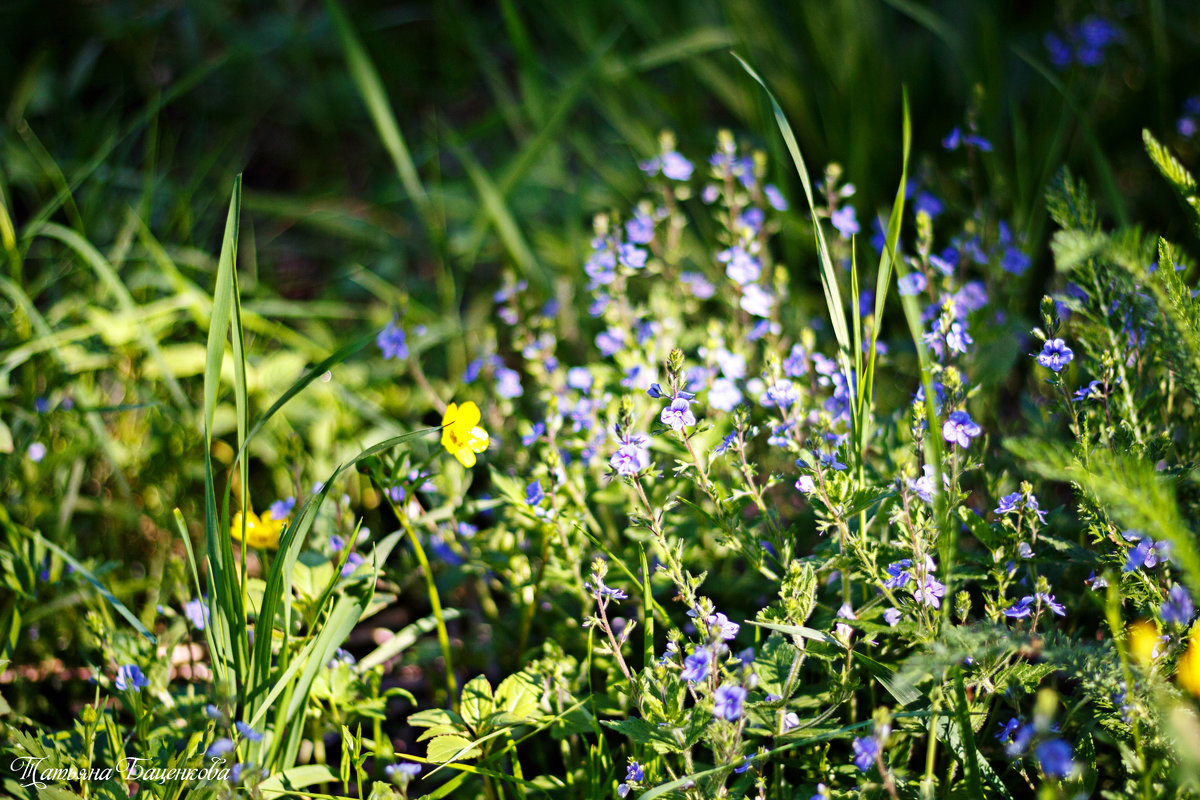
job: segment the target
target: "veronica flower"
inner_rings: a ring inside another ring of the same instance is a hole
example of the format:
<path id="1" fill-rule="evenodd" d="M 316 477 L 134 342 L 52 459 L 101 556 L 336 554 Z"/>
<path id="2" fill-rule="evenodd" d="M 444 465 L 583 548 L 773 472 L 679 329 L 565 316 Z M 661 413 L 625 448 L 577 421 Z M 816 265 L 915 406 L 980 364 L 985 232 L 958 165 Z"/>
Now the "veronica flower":
<path id="1" fill-rule="evenodd" d="M 982 428 L 972 420 L 968 412 L 964 411 L 955 411 L 950 414 L 948 419 L 943 426 L 943 436 L 946 441 L 964 448 L 969 447 L 972 439 L 982 435 Z"/>
<path id="2" fill-rule="evenodd" d="M 1020 492 L 1014 492 L 1002 497 L 998 506 L 993 513 L 1002 514 L 1012 513 L 1019 510 L 1019 506 L 1022 496 Z"/>
<path id="3" fill-rule="evenodd" d="M 528 484 L 526 490 L 526 504 L 530 506 L 537 506 L 546 498 L 539 479 Z"/>
<path id="4" fill-rule="evenodd" d="M 210 611 L 207 604 L 203 598 L 195 598 L 184 604 L 184 615 L 196 630 L 204 630 L 210 615 Z"/>
<path id="5" fill-rule="evenodd" d="M 247 723 L 243 721 L 236 721 L 235 726 L 240 736 L 254 742 L 260 741 L 264 738 L 264 734 L 255 730 Z"/>
<path id="6" fill-rule="evenodd" d="M 772 295 L 756 284 L 752 284 L 745 287 L 739 306 L 750 315 L 766 318 L 770 315 L 775 299 Z"/>
<path id="7" fill-rule="evenodd" d="M 708 677 L 712 653 L 707 647 L 696 647 L 684 660 L 681 678 L 686 681 L 694 683 L 703 681 Z"/>
<path id="8" fill-rule="evenodd" d="M 714 695 L 714 714 L 729 721 L 735 721 L 742 716 L 744 701 L 747 695 L 746 689 L 735 685 L 723 685 L 717 689 Z"/>
<path id="9" fill-rule="evenodd" d="M 1036 747 L 1034 753 L 1045 775 L 1054 778 L 1066 778 L 1075 770 L 1074 751 L 1070 744 L 1060 738 L 1055 738 L 1043 742 Z"/>
<path id="10" fill-rule="evenodd" d="M 857 220 L 855 208 L 851 205 L 846 205 L 834 211 L 830 218 L 832 225 L 836 228 L 843 239 L 848 239 L 860 232 L 860 227 Z"/>
<path id="11" fill-rule="evenodd" d="M 121 691 L 137 691 L 147 686 L 149 682 L 138 666 L 131 664 L 127 664 L 119 667 L 117 671 L 114 683 L 116 688 Z"/>
<path id="12" fill-rule="evenodd" d="M 888 565 L 886 569 L 887 573 L 890 577 L 884 584 L 885 587 L 890 589 L 901 588 L 907 584 L 911 578 L 911 574 L 907 571 L 913 564 L 912 559 L 905 559 Z"/>
<path id="13" fill-rule="evenodd" d="M 875 764 L 876 758 L 880 751 L 879 742 L 874 736 L 858 737 L 853 741 L 854 763 L 861 771 L 866 772 Z"/>
<path id="14" fill-rule="evenodd" d="M 625 227 L 627 240 L 635 244 L 647 244 L 653 240 L 655 224 L 653 218 L 639 209 L 632 218 L 627 221 Z"/>
<path id="15" fill-rule="evenodd" d="M 764 195 L 771 206 L 777 211 L 784 212 L 788 210 L 788 203 L 778 188 L 772 184 L 766 184 L 763 188 Z"/>
<path id="16" fill-rule="evenodd" d="M 708 395 L 708 404 L 721 411 L 730 412 L 744 399 L 741 391 L 733 381 L 727 378 L 717 378 L 713 383 Z"/>
<path id="17" fill-rule="evenodd" d="M 642 434 L 631 434 L 624 437 L 621 444 L 610 459 L 610 466 L 620 475 L 635 475 L 648 467 L 649 463 L 648 437 Z"/>
<path id="18" fill-rule="evenodd" d="M 937 580 L 931 575 L 927 575 L 923 583 L 913 590 L 913 595 L 916 600 L 934 608 L 940 608 L 941 600 L 945 593 L 945 585 Z"/>
<path id="19" fill-rule="evenodd" d="M 795 483 L 795 488 L 804 494 L 810 494 L 816 491 L 817 487 L 812 475 L 801 475 Z"/>
<path id="20" fill-rule="evenodd" d="M 1160 614 L 1163 624 L 1176 624 L 1182 627 L 1189 623 L 1194 613 L 1194 604 L 1188 592 L 1182 585 L 1176 584 L 1170 588 L 1167 600 L 1161 605 Z"/>
<path id="21" fill-rule="evenodd" d="M 739 624 L 730 621 L 726 615 L 719 612 L 709 616 L 706 620 L 711 631 L 718 637 L 727 641 L 735 638 L 740 628 Z"/>
<path id="22" fill-rule="evenodd" d="M 406 342 L 405 332 L 392 321 L 376 336 L 376 342 L 382 353 L 384 359 L 404 359 L 408 357 L 409 351 Z"/>
<path id="23" fill-rule="evenodd" d="M 1041 352 L 1036 356 L 1036 360 L 1039 365 L 1049 369 L 1056 373 L 1061 372 L 1073 359 L 1073 352 L 1060 337 L 1046 341 Z"/>
<path id="24" fill-rule="evenodd" d="M 799 393 L 792 381 L 785 379 L 781 379 L 770 386 L 765 393 L 765 397 L 773 405 L 783 409 L 790 408 L 796 401 L 799 397 Z"/>
<path id="25" fill-rule="evenodd" d="M 683 428 L 694 426 L 696 422 L 696 418 L 690 410 L 689 401 L 681 397 L 676 397 L 669 406 L 663 409 L 660 415 L 660 421 L 673 430 L 681 432 Z"/>
<path id="26" fill-rule="evenodd" d="M 213 743 L 206 751 L 205 756 L 210 759 L 221 758 L 233 751 L 234 745 L 231 739 L 222 737 L 216 740 Z"/>
<path id="27" fill-rule="evenodd" d="M 927 286 L 927 280 L 923 273 L 917 272 L 912 272 L 898 280 L 898 287 L 900 295 L 905 296 L 911 296 L 920 294 Z"/>
<path id="28" fill-rule="evenodd" d="M 592 581 L 584 584 L 585 588 L 599 601 L 605 598 L 609 598 L 613 600 L 622 600 L 627 599 L 627 594 L 622 590 L 615 588 L 606 586 L 600 578 L 593 576 Z"/>

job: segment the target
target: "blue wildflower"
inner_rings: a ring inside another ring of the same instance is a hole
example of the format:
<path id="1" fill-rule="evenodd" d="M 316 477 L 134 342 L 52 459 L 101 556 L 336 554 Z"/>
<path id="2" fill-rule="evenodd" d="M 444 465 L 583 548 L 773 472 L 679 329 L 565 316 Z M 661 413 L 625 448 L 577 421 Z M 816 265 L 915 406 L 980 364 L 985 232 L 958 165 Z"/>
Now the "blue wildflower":
<path id="1" fill-rule="evenodd" d="M 377 335 L 376 342 L 382 353 L 384 359 L 404 359 L 408 357 L 409 351 L 406 342 L 405 332 L 392 321 Z"/>
<path id="2" fill-rule="evenodd" d="M 247 723 L 243 721 L 236 721 L 235 726 L 239 735 L 251 741 L 257 742 L 263 740 L 264 734 L 255 730 Z"/>
<path id="3" fill-rule="evenodd" d="M 856 215 L 856 209 L 851 205 L 846 205 L 834 211 L 830 218 L 832 225 L 836 228 L 843 239 L 849 239 L 860 232 L 860 227 Z"/>
<path id="4" fill-rule="evenodd" d="M 912 559 L 905 559 L 888 565 L 886 569 L 889 578 L 883 585 L 888 588 L 901 588 L 907 584 L 911 578 L 911 574 L 907 571 L 913 564 Z"/>
<path id="5" fill-rule="evenodd" d="M 1075 770 L 1074 751 L 1070 744 L 1060 738 L 1054 738 L 1040 743 L 1035 749 L 1035 756 L 1038 760 L 1043 772 L 1047 777 L 1058 778 L 1066 778 Z"/>
<path id="6" fill-rule="evenodd" d="M 500 397 L 507 398 L 515 398 L 523 395 L 523 388 L 521 384 L 519 373 L 512 369 L 505 367 L 498 367 L 495 373 L 496 381 L 496 392 Z"/>
<path id="7" fill-rule="evenodd" d="M 741 391 L 733 381 L 727 378 L 719 378 L 714 380 L 708 395 L 708 401 L 709 405 L 721 411 L 730 412 L 744 399 Z"/>
<path id="8" fill-rule="evenodd" d="M 996 739 L 1002 742 L 1007 742 L 1011 740 L 1015 732 L 1020 728 L 1021 724 L 1020 719 L 1013 717 L 1006 723 L 1002 727 L 995 735 Z"/>
<path id="9" fill-rule="evenodd" d="M 769 204 L 777 211 L 784 212 L 788 210 L 788 203 L 778 188 L 772 184 L 766 184 L 763 188 L 764 194 Z"/>
<path id="10" fill-rule="evenodd" d="M 625 341 L 625 335 L 624 331 L 620 329 L 610 328 L 597 335 L 595 342 L 602 355 L 606 356 L 611 356 L 620 351 L 624 345 Z"/>
<path id="11" fill-rule="evenodd" d="M 728 451 L 729 448 L 737 438 L 737 432 L 733 431 L 725 437 L 722 441 L 713 451 L 714 455 L 721 455 Z"/>
<path id="12" fill-rule="evenodd" d="M 1073 352 L 1060 337 L 1045 342 L 1042 351 L 1036 356 L 1036 360 L 1039 365 L 1049 369 L 1056 373 L 1061 372 L 1073 359 Z"/>
<path id="13" fill-rule="evenodd" d="M 760 317 L 769 317 L 775 300 L 771 294 L 756 284 L 752 284 L 744 288 L 740 303 L 740 307 L 749 314 Z"/>
<path id="14" fill-rule="evenodd" d="M 866 772 L 875 764 L 876 758 L 880 751 L 879 742 L 874 736 L 858 737 L 853 741 L 854 763 L 861 771 Z"/>
<path id="15" fill-rule="evenodd" d="M 792 381 L 785 379 L 781 379 L 773 384 L 766 390 L 765 399 L 769 401 L 771 405 L 784 409 L 790 408 L 796 402 L 799 397 L 799 393 Z"/>
<path id="16" fill-rule="evenodd" d="M 673 400 L 669 406 L 663 409 L 660 415 L 660 421 L 673 430 L 681 432 L 683 428 L 694 426 L 696 422 L 695 415 L 691 412 L 688 400 L 681 396 Z"/>
<path id="17" fill-rule="evenodd" d="M 1195 610 L 1192 599 L 1188 592 L 1182 585 L 1177 584 L 1172 586 L 1168 594 L 1168 598 L 1163 603 L 1160 610 L 1160 615 L 1164 624 L 1176 624 L 1182 627 L 1190 622 Z"/>
<path id="18" fill-rule="evenodd" d="M 184 604 L 184 614 L 195 629 L 203 631 L 209 618 L 210 611 L 204 598 L 195 598 Z"/>
<path id="19" fill-rule="evenodd" d="M 655 224 L 653 218 L 639 209 L 632 218 L 627 221 L 625 226 L 627 239 L 634 244 L 647 244 L 653 240 Z"/>
<path id="20" fill-rule="evenodd" d="M 927 285 L 927 280 L 924 274 L 917 272 L 912 272 L 898 280 L 898 287 L 899 293 L 903 296 L 912 296 L 917 295 L 924 291 Z"/>
<path id="21" fill-rule="evenodd" d="M 532 506 L 540 505 L 545 498 L 545 495 L 539 479 L 528 484 L 526 490 L 526 496 L 525 500 L 527 505 Z"/>
<path id="22" fill-rule="evenodd" d="M 706 620 L 709 626 L 710 631 L 719 638 L 728 641 L 735 638 L 740 628 L 740 625 L 729 620 L 725 614 L 717 612 L 711 615 Z"/>
<path id="23" fill-rule="evenodd" d="M 747 695 L 746 689 L 735 685 L 723 685 L 717 689 L 714 695 L 714 714 L 729 721 L 736 721 L 742 716 L 744 701 Z"/>
<path id="24" fill-rule="evenodd" d="M 1001 266 L 1005 271 L 1018 276 L 1023 274 L 1028 269 L 1032 262 L 1031 258 L 1017 247 L 1010 246 L 1006 248 L 1001 260 Z"/>
<path id="25" fill-rule="evenodd" d="M 948 442 L 964 448 L 969 447 L 972 439 L 982 435 L 982 428 L 973 421 L 967 411 L 956 411 L 951 413 L 943 426 L 943 438 Z"/>
<path id="26" fill-rule="evenodd" d="M 296 499 L 292 497 L 277 500 L 269 506 L 269 510 L 273 518 L 280 521 L 290 515 L 296 504 Z"/>
<path id="27" fill-rule="evenodd" d="M 681 678 L 686 681 L 694 683 L 703 681 L 708 677 L 712 655 L 711 651 L 704 647 L 696 647 L 684 660 Z"/>
<path id="28" fill-rule="evenodd" d="M 585 582 L 584 587 L 599 601 L 604 600 L 606 598 L 613 600 L 622 600 L 627 599 L 627 594 L 622 590 L 605 585 L 599 578 L 593 577 L 592 582 Z"/>
<path id="29" fill-rule="evenodd" d="M 944 210 L 944 206 L 940 199 L 934 195 L 926 191 L 922 191 L 918 195 L 914 203 L 914 209 L 916 213 L 926 213 L 932 219 L 938 217 Z"/>
<path id="30" fill-rule="evenodd" d="M 137 691 L 147 686 L 149 682 L 138 666 L 131 664 L 127 664 L 119 667 L 116 673 L 115 682 L 116 688 L 121 691 L 127 691 L 132 690 Z"/>
<path id="31" fill-rule="evenodd" d="M 540 439 L 545 434 L 546 428 L 544 422 L 539 421 L 533 424 L 531 432 L 522 436 L 521 441 L 523 446 L 528 447 Z"/>
<path id="32" fill-rule="evenodd" d="M 679 281 L 685 286 L 689 288 L 693 296 L 701 300 L 709 299 L 715 294 L 716 288 L 703 274 L 696 272 L 686 271 L 679 274 Z"/>
<path id="33" fill-rule="evenodd" d="M 221 758 L 233 751 L 234 745 L 231 739 L 222 737 L 214 741 L 206 751 L 205 756 L 210 759 L 217 758 Z"/>
<path id="34" fill-rule="evenodd" d="M 1022 495 L 1019 491 L 1003 496 L 1000 500 L 998 507 L 994 511 L 994 513 L 1001 514 L 1011 513 L 1019 510 L 1019 504 L 1022 499 Z"/>

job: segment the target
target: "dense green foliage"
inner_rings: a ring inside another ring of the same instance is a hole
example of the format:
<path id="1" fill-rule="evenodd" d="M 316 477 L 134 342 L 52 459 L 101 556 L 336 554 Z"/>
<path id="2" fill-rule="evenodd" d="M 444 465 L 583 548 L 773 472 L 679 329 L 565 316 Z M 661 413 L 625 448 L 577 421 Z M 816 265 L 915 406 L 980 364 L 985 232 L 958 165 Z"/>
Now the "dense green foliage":
<path id="1" fill-rule="evenodd" d="M 267 6 L 107 3 L 75 7 L 67 25 L 27 2 L 0 11 L 0 494 L 0 784 L 13 797 L 812 797 L 1194 796 L 1200 792 L 1200 630 L 1192 627 L 1199 582 L 1200 303 L 1196 299 L 1200 198 L 1193 172 L 1200 149 L 1200 13 L 1184 1 L 1023 9 L 1002 4 L 850 0 L 828 3 L 705 2 L 344 4 L 331 0 Z"/>

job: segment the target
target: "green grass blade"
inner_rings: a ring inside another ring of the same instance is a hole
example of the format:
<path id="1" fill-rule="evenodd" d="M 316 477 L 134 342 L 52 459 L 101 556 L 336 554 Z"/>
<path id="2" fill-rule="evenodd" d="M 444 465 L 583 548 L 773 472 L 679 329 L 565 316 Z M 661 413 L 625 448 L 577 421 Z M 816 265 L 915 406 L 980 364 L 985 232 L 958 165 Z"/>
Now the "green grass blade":
<path id="1" fill-rule="evenodd" d="M 793 130 L 777 100 L 764 81 L 752 67 L 735 52 L 734 55 L 744 69 L 762 88 L 769 99 L 775 121 L 786 144 L 801 182 L 809 208 L 820 257 L 822 285 L 833 328 L 839 347 L 844 370 L 849 371 L 849 354 L 852 346 L 836 273 L 818 214 L 812 189 L 806 166 Z"/>
<path id="2" fill-rule="evenodd" d="M 206 547 L 216 613 L 209 620 L 216 627 L 214 638 L 221 650 L 212 655 L 233 666 L 222 689 L 230 696 L 236 696 L 238 678 L 244 676 L 247 636 L 241 583 L 234 560 L 227 516 L 218 508 L 212 459 L 212 429 L 226 343 L 236 299 L 235 269 L 240 211 L 241 175 L 234 180 L 215 282 L 204 373 L 205 509 Z"/>
<path id="3" fill-rule="evenodd" d="M 907 171 L 911 145 L 911 124 L 907 88 L 902 93 L 903 118 L 902 123 L 902 161 L 901 174 L 889 220 L 887 234 L 877 273 L 875 296 L 874 319 L 865 375 L 860 375 L 858 390 L 859 417 L 863 422 L 863 439 L 859 456 L 860 464 L 865 458 L 865 449 L 869 440 L 869 427 L 872 422 L 873 386 L 874 382 L 878 335 L 886 306 L 887 295 L 890 290 L 893 265 L 897 258 L 897 250 L 904 212 L 907 183 Z"/>

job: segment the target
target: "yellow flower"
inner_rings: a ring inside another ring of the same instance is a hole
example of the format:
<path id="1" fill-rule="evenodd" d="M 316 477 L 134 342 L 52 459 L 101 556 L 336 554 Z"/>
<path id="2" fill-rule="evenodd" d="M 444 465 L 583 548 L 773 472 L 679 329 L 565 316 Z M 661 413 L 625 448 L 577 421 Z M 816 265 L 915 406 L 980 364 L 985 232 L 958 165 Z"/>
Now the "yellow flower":
<path id="1" fill-rule="evenodd" d="M 1127 629 L 1127 642 L 1129 652 L 1134 661 L 1143 667 L 1148 667 L 1161 652 L 1161 640 L 1157 629 L 1154 624 L 1148 621 L 1143 620 L 1135 623 Z"/>
<path id="2" fill-rule="evenodd" d="M 252 510 L 248 510 L 245 525 L 245 543 L 252 547 L 263 549 L 278 549 L 280 537 L 286 519 L 275 519 L 269 510 L 260 517 Z M 231 527 L 231 536 L 235 541 L 242 542 L 243 519 L 240 511 L 234 517 Z"/>
<path id="3" fill-rule="evenodd" d="M 1178 662 L 1176 670 L 1177 680 L 1179 686 L 1194 696 L 1200 697 L 1200 624 L 1193 628 L 1189 638 L 1189 644 L 1188 648 Z"/>
<path id="4" fill-rule="evenodd" d="M 478 406 L 473 401 L 468 401 L 459 406 L 452 402 L 446 409 L 442 422 L 443 428 L 442 443 L 446 450 L 456 457 L 467 468 L 473 467 L 476 462 L 476 454 L 484 452 L 488 447 L 489 435 L 479 424 L 481 416 Z"/>

